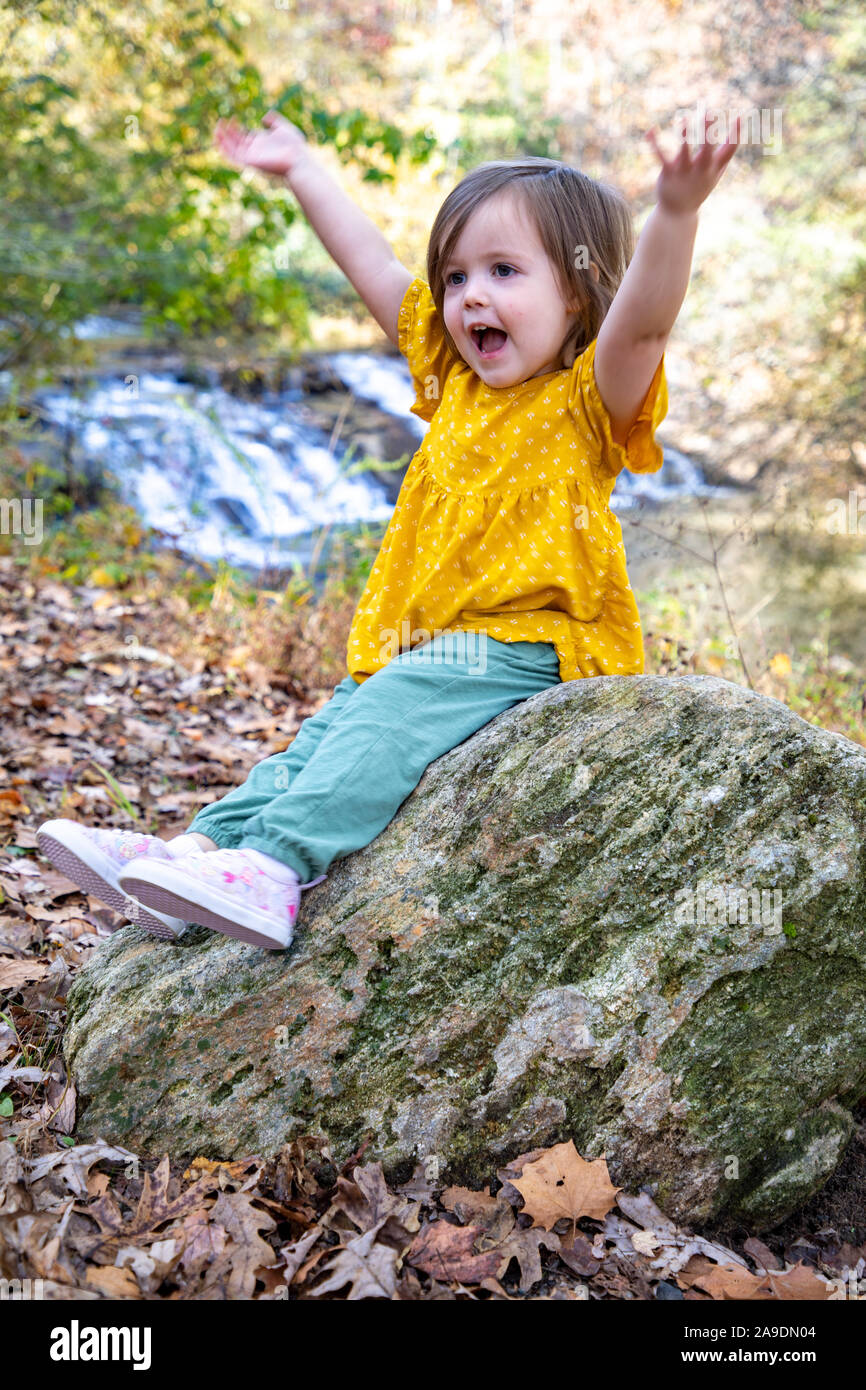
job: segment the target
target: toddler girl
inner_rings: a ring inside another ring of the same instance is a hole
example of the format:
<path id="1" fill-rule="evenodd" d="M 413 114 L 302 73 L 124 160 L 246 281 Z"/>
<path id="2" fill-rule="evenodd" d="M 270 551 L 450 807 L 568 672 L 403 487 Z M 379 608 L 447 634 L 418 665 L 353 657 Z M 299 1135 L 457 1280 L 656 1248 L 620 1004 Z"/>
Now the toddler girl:
<path id="1" fill-rule="evenodd" d="M 72 879 L 151 932 L 172 941 L 188 920 L 270 950 L 289 946 L 302 890 L 322 881 L 331 863 L 368 844 L 386 827 L 430 764 L 511 706 L 561 681 L 644 670 L 639 613 L 627 578 L 621 528 L 608 503 L 619 470 L 656 471 L 664 459 L 653 435 L 667 408 L 663 350 L 687 289 L 698 211 L 735 151 L 738 134 L 715 150 L 705 139 L 694 155 L 685 140 L 671 161 L 648 134 L 661 165 L 654 208 L 634 249 L 628 206 L 615 190 L 560 162 L 532 157 L 487 163 L 470 172 L 447 197 L 434 222 L 427 251 L 427 278 L 414 277 L 399 263 L 377 229 L 332 180 L 297 128 L 272 110 L 254 133 L 220 121 L 215 140 L 231 162 L 286 179 L 318 236 L 410 366 L 416 397 L 412 411 L 432 424 L 409 468 L 349 633 L 346 675 L 322 710 L 304 722 L 290 748 L 257 764 L 244 784 L 197 814 L 186 832 L 169 842 L 132 832 L 92 829 L 64 819 L 47 822 L 39 831 L 39 848 Z"/>

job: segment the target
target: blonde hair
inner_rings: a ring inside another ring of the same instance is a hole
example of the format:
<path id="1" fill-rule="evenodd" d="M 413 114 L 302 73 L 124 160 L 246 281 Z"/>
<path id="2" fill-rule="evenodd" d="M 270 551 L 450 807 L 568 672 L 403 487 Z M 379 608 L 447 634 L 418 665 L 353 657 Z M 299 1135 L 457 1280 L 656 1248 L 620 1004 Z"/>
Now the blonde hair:
<path id="1" fill-rule="evenodd" d="M 557 160 L 527 155 L 518 159 L 486 162 L 469 172 L 444 200 L 431 229 L 427 252 L 427 279 L 449 347 L 458 358 L 464 360 L 444 325 L 445 267 L 468 220 L 485 201 L 505 190 L 514 195 L 533 221 L 542 244 L 558 278 L 566 305 L 578 308 L 574 323 L 561 346 L 562 363 L 568 367 L 596 337 L 634 252 L 634 232 L 628 203 L 617 189 Z M 597 281 L 587 268 L 574 265 L 577 252 L 579 247 L 598 268 Z"/>

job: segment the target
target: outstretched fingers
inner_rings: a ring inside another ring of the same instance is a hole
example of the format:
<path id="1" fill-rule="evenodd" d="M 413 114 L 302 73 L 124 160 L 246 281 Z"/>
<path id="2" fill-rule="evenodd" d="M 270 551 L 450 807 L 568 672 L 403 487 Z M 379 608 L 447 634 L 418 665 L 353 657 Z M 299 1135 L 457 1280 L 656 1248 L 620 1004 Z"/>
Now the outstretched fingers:
<path id="1" fill-rule="evenodd" d="M 246 163 L 250 146 L 254 138 L 254 133 L 241 128 L 233 119 L 225 123 L 219 122 L 215 134 L 215 138 L 223 154 L 232 162 L 241 167 Z"/>
<path id="2" fill-rule="evenodd" d="M 711 118 L 710 111 L 705 111 L 703 137 L 692 154 L 687 137 L 688 119 L 683 117 L 681 123 L 681 142 L 675 154 L 668 158 L 659 143 L 655 125 L 645 133 L 664 170 L 679 171 L 690 168 L 692 164 L 702 169 L 714 163 L 719 168 L 724 168 L 738 148 L 741 118 L 737 116 L 733 121 L 733 127 L 727 139 L 716 148 L 707 138 Z"/>

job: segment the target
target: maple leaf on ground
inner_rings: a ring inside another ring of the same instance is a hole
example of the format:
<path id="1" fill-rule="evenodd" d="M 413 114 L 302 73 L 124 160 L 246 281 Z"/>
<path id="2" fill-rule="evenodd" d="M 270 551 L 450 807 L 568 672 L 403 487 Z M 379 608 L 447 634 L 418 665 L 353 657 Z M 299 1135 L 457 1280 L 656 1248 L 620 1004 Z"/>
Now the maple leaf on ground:
<path id="1" fill-rule="evenodd" d="M 351 1285 L 348 1297 L 349 1301 L 367 1298 L 380 1298 L 395 1299 L 397 1292 L 396 1269 L 398 1252 L 389 1246 L 376 1244 L 376 1230 L 372 1229 L 351 1239 L 345 1247 L 337 1252 L 333 1260 L 320 1271 L 331 1276 L 311 1291 L 313 1297 Z"/>
<path id="2" fill-rule="evenodd" d="M 520 1177 L 511 1179 L 512 1184 L 524 1199 L 524 1211 L 532 1217 L 533 1224 L 550 1231 L 558 1220 L 565 1218 L 572 1222 L 572 1233 L 578 1220 L 586 1216 L 602 1221 L 615 1203 L 617 1192 L 623 1190 L 611 1184 L 605 1156 L 590 1162 L 580 1156 L 573 1143 L 569 1141 L 550 1147 L 538 1160 L 526 1164 Z"/>

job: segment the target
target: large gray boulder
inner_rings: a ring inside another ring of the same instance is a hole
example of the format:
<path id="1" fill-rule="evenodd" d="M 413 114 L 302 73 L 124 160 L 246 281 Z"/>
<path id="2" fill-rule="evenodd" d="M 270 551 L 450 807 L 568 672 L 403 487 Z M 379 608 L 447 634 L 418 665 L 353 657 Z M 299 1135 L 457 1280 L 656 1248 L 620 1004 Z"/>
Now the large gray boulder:
<path id="1" fill-rule="evenodd" d="M 127 925 L 101 945 L 72 985 L 65 1051 L 83 1104 L 77 1135 L 124 1143 L 143 1155 L 232 1157 L 272 1153 L 299 1133 L 325 1134 L 339 1163 L 371 1135 L 364 1161 L 379 1158 L 393 1181 L 408 1176 L 417 1159 L 436 1154 L 443 1178 L 481 1187 L 510 1156 L 571 1137 L 584 1158 L 606 1155 L 614 1182 L 633 1190 L 645 1184 L 668 1214 L 691 1223 L 737 1218 L 758 1231 L 778 1223 L 827 1181 L 855 1128 L 850 1111 L 866 1093 L 866 750 L 810 725 L 780 703 L 715 677 L 598 677 L 564 683 L 511 709 L 434 763 L 377 841 L 331 867 L 327 881 L 303 896 L 296 941 L 288 952 L 270 953 L 193 926 L 172 946 Z"/>

